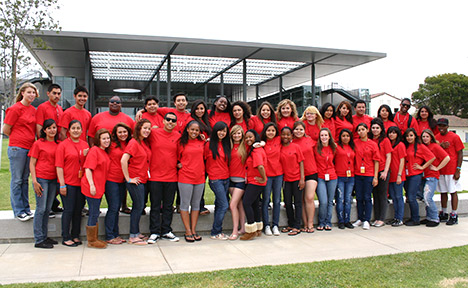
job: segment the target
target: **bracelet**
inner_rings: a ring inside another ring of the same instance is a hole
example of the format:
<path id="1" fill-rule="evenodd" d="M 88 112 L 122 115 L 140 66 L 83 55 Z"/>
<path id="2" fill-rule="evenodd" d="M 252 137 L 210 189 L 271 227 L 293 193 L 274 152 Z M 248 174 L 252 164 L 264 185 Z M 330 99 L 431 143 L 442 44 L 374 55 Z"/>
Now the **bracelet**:
<path id="1" fill-rule="evenodd" d="M 402 176 L 402 174 L 398 174 L 397 176 Z"/>
<path id="2" fill-rule="evenodd" d="M 457 167 L 458 170 L 461 170 L 461 167 Z"/>
<path id="3" fill-rule="evenodd" d="M 58 187 L 61 189 L 66 188 L 66 185 L 64 185 L 62 186 Z"/>
<path id="4" fill-rule="evenodd" d="M 129 180 L 126 182 L 130 184 L 132 179 L 130 177 Z"/>

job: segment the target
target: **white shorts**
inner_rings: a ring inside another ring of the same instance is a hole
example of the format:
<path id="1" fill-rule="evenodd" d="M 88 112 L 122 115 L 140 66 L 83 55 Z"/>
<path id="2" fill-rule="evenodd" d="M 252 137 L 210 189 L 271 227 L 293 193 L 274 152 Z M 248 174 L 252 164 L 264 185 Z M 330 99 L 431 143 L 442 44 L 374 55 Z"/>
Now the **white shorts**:
<path id="1" fill-rule="evenodd" d="M 454 175 L 440 175 L 440 177 L 437 186 L 437 191 L 441 193 L 454 193 L 462 190 L 460 181 L 453 178 Z"/>

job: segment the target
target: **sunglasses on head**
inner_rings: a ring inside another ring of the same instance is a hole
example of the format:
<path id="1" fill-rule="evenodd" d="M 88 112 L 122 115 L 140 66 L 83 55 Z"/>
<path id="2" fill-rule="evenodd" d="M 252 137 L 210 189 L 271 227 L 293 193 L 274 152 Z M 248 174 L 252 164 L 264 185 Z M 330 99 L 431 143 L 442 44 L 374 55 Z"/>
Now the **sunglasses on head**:
<path id="1" fill-rule="evenodd" d="M 166 117 L 165 119 L 166 121 L 176 123 L 177 121 L 177 119 L 175 118 L 168 118 Z"/>
<path id="2" fill-rule="evenodd" d="M 121 101 L 115 100 L 110 100 L 109 103 L 114 104 L 121 104 Z"/>

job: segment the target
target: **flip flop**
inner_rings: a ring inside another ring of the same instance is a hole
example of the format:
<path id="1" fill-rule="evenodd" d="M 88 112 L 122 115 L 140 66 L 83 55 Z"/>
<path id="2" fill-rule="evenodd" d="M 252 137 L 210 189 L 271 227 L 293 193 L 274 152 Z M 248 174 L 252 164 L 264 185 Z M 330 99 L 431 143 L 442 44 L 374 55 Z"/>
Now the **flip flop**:
<path id="1" fill-rule="evenodd" d="M 195 233 L 194 235 L 193 233 L 193 237 L 195 241 L 201 241 L 202 239 L 202 238 L 199 234 Z"/>
<path id="2" fill-rule="evenodd" d="M 298 229 L 292 229 L 288 234 L 288 236 L 295 236 L 301 233 L 302 232 Z"/>
<path id="3" fill-rule="evenodd" d="M 289 227 L 285 227 L 280 231 L 283 233 L 288 233 L 294 228 Z"/>
<path id="4" fill-rule="evenodd" d="M 228 240 L 232 240 L 233 241 L 238 239 L 238 235 L 236 234 L 231 234 L 228 239 Z"/>
<path id="5" fill-rule="evenodd" d="M 137 245 L 141 246 L 149 244 L 147 242 L 139 238 L 137 240 L 133 240 L 133 241 L 129 239 L 128 243 L 133 245 Z"/>
<path id="6" fill-rule="evenodd" d="M 312 227 L 313 228 L 309 227 L 306 229 L 307 234 L 308 233 L 314 233 L 315 231 L 316 230 Z"/>
<path id="7" fill-rule="evenodd" d="M 326 225 L 324 229 L 326 230 L 324 231 L 331 231 L 332 229 L 330 226 Z"/>
<path id="8" fill-rule="evenodd" d="M 324 226 L 318 226 L 316 229 L 319 231 L 323 231 L 324 230 Z"/>
<path id="9" fill-rule="evenodd" d="M 191 243 L 195 242 L 194 235 L 188 235 L 184 234 L 185 241 Z"/>

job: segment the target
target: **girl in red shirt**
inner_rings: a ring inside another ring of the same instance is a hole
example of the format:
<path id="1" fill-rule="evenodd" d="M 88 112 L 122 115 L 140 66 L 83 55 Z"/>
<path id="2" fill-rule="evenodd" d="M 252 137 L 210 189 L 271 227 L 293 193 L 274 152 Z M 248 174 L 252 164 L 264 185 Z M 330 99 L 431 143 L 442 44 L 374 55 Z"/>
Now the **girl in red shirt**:
<path id="1" fill-rule="evenodd" d="M 245 102 L 241 101 L 237 101 L 232 104 L 231 115 L 231 119 L 230 128 L 231 130 L 234 125 L 239 125 L 246 131 L 248 130 L 250 126 L 251 110 L 249 105 Z"/>
<path id="2" fill-rule="evenodd" d="M 313 233 L 314 231 L 315 196 L 318 180 L 317 167 L 314 155 L 313 147 L 315 146 L 315 141 L 310 137 L 305 134 L 305 124 L 301 121 L 297 121 L 293 127 L 293 135 L 294 133 L 293 143 L 294 143 L 300 146 L 304 159 L 305 186 L 303 194 L 302 209 L 302 217 L 304 225 L 303 231 L 309 233 Z"/>
<path id="3" fill-rule="evenodd" d="M 111 141 L 109 131 L 106 129 L 99 129 L 96 133 L 94 139 L 94 145 L 90 150 L 83 166 L 86 174 L 81 178 L 82 192 L 86 197 L 89 209 L 89 213 L 88 222 L 86 228 L 87 231 L 88 247 L 97 248 L 107 248 L 107 243 L 98 239 L 98 219 L 100 211 L 99 210 L 102 197 L 105 192 L 105 186 L 110 163 L 108 153 Z"/>
<path id="4" fill-rule="evenodd" d="M 320 113 L 324 121 L 321 128 L 327 128 L 331 131 L 331 135 L 333 139 L 336 139 L 335 130 L 335 107 L 333 104 L 329 103 L 324 103 L 320 110 Z"/>
<path id="5" fill-rule="evenodd" d="M 388 173 L 390 168 L 392 147 L 390 140 L 386 136 L 385 129 L 383 123 L 380 118 L 376 118 L 371 121 L 371 132 L 369 136 L 378 145 L 380 157 L 379 166 L 379 176 L 378 185 L 373 188 L 374 217 L 375 221 L 371 226 L 380 227 L 385 225 L 386 213 L 388 208 L 388 204 L 387 200 L 389 177 Z"/>
<path id="6" fill-rule="evenodd" d="M 231 122 L 230 112 L 231 110 L 231 105 L 229 101 L 225 96 L 221 95 L 216 95 L 216 99 L 213 103 L 211 110 L 209 112 L 209 122 L 212 128 L 218 122 L 223 122 L 227 124 L 228 126 Z"/>
<path id="7" fill-rule="evenodd" d="M 85 157 L 89 150 L 88 143 L 81 139 L 81 135 L 83 131 L 80 121 L 76 120 L 71 120 L 68 126 L 69 137 L 59 144 L 56 152 L 55 163 L 59 185 L 61 198 L 64 210 L 62 213 L 61 223 L 62 229 L 62 244 L 71 247 L 75 247 L 82 244 L 79 237 L 81 225 L 81 212 L 85 202 L 84 196 L 81 192 L 81 179 L 83 175 L 83 166 L 85 161 Z M 72 227 L 70 233 L 70 223 Z"/>
<path id="8" fill-rule="evenodd" d="M 377 118 L 380 118 L 382 121 L 384 125 L 386 131 L 388 131 L 388 128 L 391 127 L 397 127 L 397 125 L 393 122 L 394 116 L 391 109 L 388 105 L 384 104 L 379 107 L 377 114 L 378 115 Z"/>
<path id="9" fill-rule="evenodd" d="M 276 124 L 277 122 L 274 109 L 272 105 L 267 101 L 261 103 L 257 111 L 256 115 L 251 117 L 250 124 L 249 124 L 260 136 L 262 132 L 264 127 L 267 123 L 268 123 L 272 122 Z"/>
<path id="10" fill-rule="evenodd" d="M 405 145 L 402 141 L 402 137 L 400 129 L 396 126 L 392 126 L 388 128 L 387 135 L 388 138 L 391 142 L 393 150 L 391 153 L 391 157 L 389 187 L 389 194 L 392 200 L 394 211 L 394 218 L 391 222 L 392 227 L 398 227 L 403 225 L 404 204 L 403 195 L 403 185 L 406 178 L 404 167 L 405 167 L 406 149 Z"/>
<path id="11" fill-rule="evenodd" d="M 304 111 L 303 115 L 302 115 L 301 119 L 304 123 L 306 128 L 306 134 L 310 137 L 316 142 L 318 141 L 320 129 L 321 129 L 324 121 L 318 110 L 315 106 L 308 106 Z"/>
<path id="12" fill-rule="evenodd" d="M 406 163 L 405 169 L 406 169 L 407 178 L 404 185 L 408 202 L 410 207 L 411 218 L 403 224 L 407 226 L 415 226 L 420 225 L 419 208 L 416 197 L 421 182 L 423 171 L 430 166 L 435 159 L 433 154 L 425 145 L 421 145 L 417 136 L 417 131 L 413 128 L 407 128 L 403 136 L 403 141 L 405 144 L 407 150 Z"/>
<path id="13" fill-rule="evenodd" d="M 347 129 L 351 131 L 353 131 L 353 125 L 352 108 L 351 104 L 347 101 L 342 101 L 338 106 L 336 109 L 335 128 L 335 135 L 339 135 L 342 129 Z"/>
<path id="14" fill-rule="evenodd" d="M 288 127 L 292 128 L 294 124 L 298 119 L 298 115 L 297 110 L 295 103 L 288 99 L 283 99 L 278 105 L 276 111 L 277 125 L 279 130 L 281 131 L 283 127 Z"/>
<path id="15" fill-rule="evenodd" d="M 420 108 L 419 109 L 417 113 L 416 119 L 418 123 L 419 131 L 421 133 L 426 129 L 430 129 L 433 133 L 435 135 L 439 134 L 439 131 L 437 126 L 437 122 L 434 118 L 434 115 L 431 110 L 428 106 L 425 105 Z"/>
<path id="16" fill-rule="evenodd" d="M 265 168 L 266 161 L 266 153 L 262 147 L 254 148 L 254 143 L 260 143 L 260 137 L 255 130 L 251 129 L 246 132 L 245 137 L 245 141 L 248 151 L 247 158 L 245 163 L 246 169 L 246 174 L 247 183 L 243 200 L 243 204 L 246 216 L 247 225 L 245 223 L 245 234 L 240 237 L 240 240 L 251 240 L 256 237 L 261 235 L 263 227 L 263 223 L 261 219 L 261 213 L 259 204 L 260 194 L 264 191 L 267 180 Z"/>
<path id="17" fill-rule="evenodd" d="M 55 241 L 47 237 L 49 215 L 56 193 L 56 189 L 57 179 L 55 165 L 55 154 L 58 144 L 57 123 L 52 119 L 46 119 L 43 123 L 40 133 L 40 138 L 33 145 L 28 155 L 31 159 L 30 164 L 31 177 L 36 198 L 36 208 L 33 223 L 34 229 L 35 247 L 40 248 L 53 248 L 53 244 L 59 244 Z"/>
<path id="18" fill-rule="evenodd" d="M 198 99 L 193 102 L 191 109 L 191 118 L 196 121 L 198 122 L 200 129 L 200 135 L 204 141 L 208 139 L 212 129 L 211 128 L 209 120 L 208 111 L 206 104 L 203 100 Z"/>
<path id="19" fill-rule="evenodd" d="M 281 131 L 281 140 L 282 144 L 281 153 L 281 162 L 284 173 L 284 183 L 283 194 L 288 220 L 288 227 L 283 228 L 282 232 L 292 236 L 298 235 L 300 232 L 300 226 L 302 214 L 302 191 L 305 185 L 304 157 L 298 144 L 292 143 L 292 129 L 286 125 Z M 294 209 L 293 206 L 293 200 L 294 202 Z"/>
<path id="20" fill-rule="evenodd" d="M 142 119 L 137 122 L 133 135 L 133 137 L 128 144 L 121 159 L 121 164 L 127 187 L 133 202 L 132 211 L 130 215 L 130 236 L 129 241 L 131 244 L 144 245 L 148 244 L 144 240 L 145 237 L 139 232 L 139 223 L 144 208 L 145 194 L 145 185 L 148 179 L 149 163 L 151 156 L 151 151 L 147 143 L 147 139 L 151 132 L 151 122 L 146 119 Z"/>

